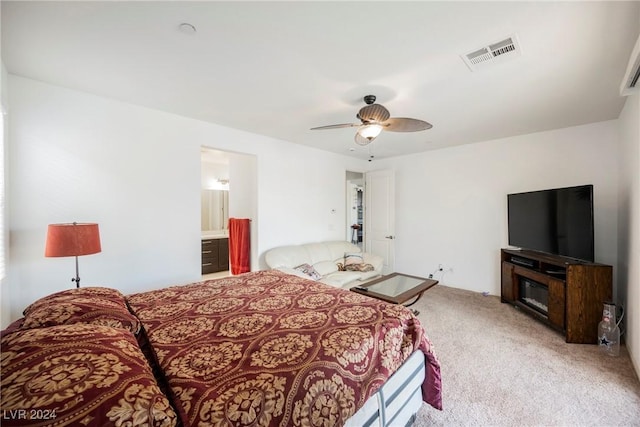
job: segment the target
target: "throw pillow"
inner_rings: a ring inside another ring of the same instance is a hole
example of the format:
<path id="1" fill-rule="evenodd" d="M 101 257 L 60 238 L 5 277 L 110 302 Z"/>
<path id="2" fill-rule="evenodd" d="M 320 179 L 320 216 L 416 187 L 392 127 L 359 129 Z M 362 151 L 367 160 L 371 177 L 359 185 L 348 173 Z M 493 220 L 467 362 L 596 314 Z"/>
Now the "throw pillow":
<path id="1" fill-rule="evenodd" d="M 344 254 L 345 264 L 344 262 L 345 267 L 349 265 L 360 264 L 364 263 L 362 253 L 346 253 Z"/>
<path id="2" fill-rule="evenodd" d="M 299 271 L 308 276 L 309 276 L 309 278 L 313 280 L 317 280 L 321 279 L 321 275 L 315 270 L 313 266 L 310 265 L 305 263 L 298 266 L 294 268 L 295 270 Z"/>
<path id="3" fill-rule="evenodd" d="M 373 265 L 369 264 L 350 264 L 352 265 L 348 265 L 345 267 L 346 271 L 369 272 L 374 271 L 374 269 Z"/>

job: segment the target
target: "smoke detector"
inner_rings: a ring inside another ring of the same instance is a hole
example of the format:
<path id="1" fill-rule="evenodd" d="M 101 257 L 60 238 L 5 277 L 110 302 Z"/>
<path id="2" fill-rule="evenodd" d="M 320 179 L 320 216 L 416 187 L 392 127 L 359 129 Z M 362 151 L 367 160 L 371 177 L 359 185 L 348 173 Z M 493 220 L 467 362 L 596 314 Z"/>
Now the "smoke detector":
<path id="1" fill-rule="evenodd" d="M 521 50 L 516 33 L 506 38 L 480 47 L 466 54 L 460 56 L 471 71 L 475 71 L 488 65 L 496 64 L 503 61 L 513 59 L 520 56 Z"/>
<path id="2" fill-rule="evenodd" d="M 181 23 L 178 27 L 179 31 L 185 34 L 187 34 L 191 35 L 196 33 L 197 31 L 194 25 L 193 25 L 189 23 Z"/>

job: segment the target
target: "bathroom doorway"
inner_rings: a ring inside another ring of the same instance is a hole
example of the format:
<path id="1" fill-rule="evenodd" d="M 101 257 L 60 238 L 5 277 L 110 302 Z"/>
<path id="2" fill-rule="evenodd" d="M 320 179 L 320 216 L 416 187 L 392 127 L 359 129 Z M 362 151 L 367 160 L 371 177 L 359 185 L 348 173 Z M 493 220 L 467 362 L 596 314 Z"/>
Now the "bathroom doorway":
<path id="1" fill-rule="evenodd" d="M 257 159 L 256 155 L 221 150 L 211 147 L 201 146 L 201 227 L 203 280 L 230 275 L 229 250 L 228 242 L 229 238 L 229 231 L 228 226 L 229 218 L 250 218 L 250 240 L 255 243 L 250 245 L 250 257 L 251 271 L 259 270 L 257 237 L 259 226 L 257 216 L 257 199 L 258 195 L 257 176 Z M 210 259 L 216 257 L 208 252 L 209 247 L 218 248 L 218 264 Z M 209 240 L 214 239 L 219 241 L 204 244 L 205 239 Z M 217 266 L 206 265 L 211 263 Z"/>
<path id="2" fill-rule="evenodd" d="M 364 249 L 365 236 L 364 223 L 365 218 L 364 205 L 365 200 L 364 181 L 364 173 L 350 171 L 346 171 L 346 240 Z"/>
<path id="3" fill-rule="evenodd" d="M 201 146 L 201 267 L 202 280 L 206 280 L 229 275 L 228 235 L 229 205 L 229 155 L 225 152 Z"/>

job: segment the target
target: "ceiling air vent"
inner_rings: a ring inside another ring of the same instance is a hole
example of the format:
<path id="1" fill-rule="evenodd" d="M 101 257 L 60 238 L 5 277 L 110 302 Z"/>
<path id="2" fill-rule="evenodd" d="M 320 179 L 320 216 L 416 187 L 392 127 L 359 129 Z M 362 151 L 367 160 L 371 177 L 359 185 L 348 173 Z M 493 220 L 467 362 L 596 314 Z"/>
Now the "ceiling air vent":
<path id="1" fill-rule="evenodd" d="M 470 53 L 461 56 L 466 65 L 473 71 L 490 64 L 494 64 L 502 61 L 506 59 L 511 59 L 520 56 L 521 51 L 517 37 L 515 34 L 507 38 L 477 49 Z"/>
<path id="2" fill-rule="evenodd" d="M 621 84 L 620 93 L 623 96 L 628 96 L 638 91 L 640 87 L 640 37 L 639 37 L 631 54 L 625 75 Z"/>

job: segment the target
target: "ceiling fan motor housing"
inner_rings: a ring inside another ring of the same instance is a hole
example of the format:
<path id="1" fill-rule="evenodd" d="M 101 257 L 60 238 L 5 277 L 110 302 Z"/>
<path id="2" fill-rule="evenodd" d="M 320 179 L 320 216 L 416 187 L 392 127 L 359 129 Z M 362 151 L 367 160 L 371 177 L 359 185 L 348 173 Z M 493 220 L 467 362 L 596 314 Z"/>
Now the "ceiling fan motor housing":
<path id="1" fill-rule="evenodd" d="M 376 122 L 378 123 L 386 121 L 390 117 L 390 113 L 386 108 L 379 104 L 372 104 L 364 107 L 360 110 L 357 116 L 359 119 L 366 123 L 372 122 Z"/>

